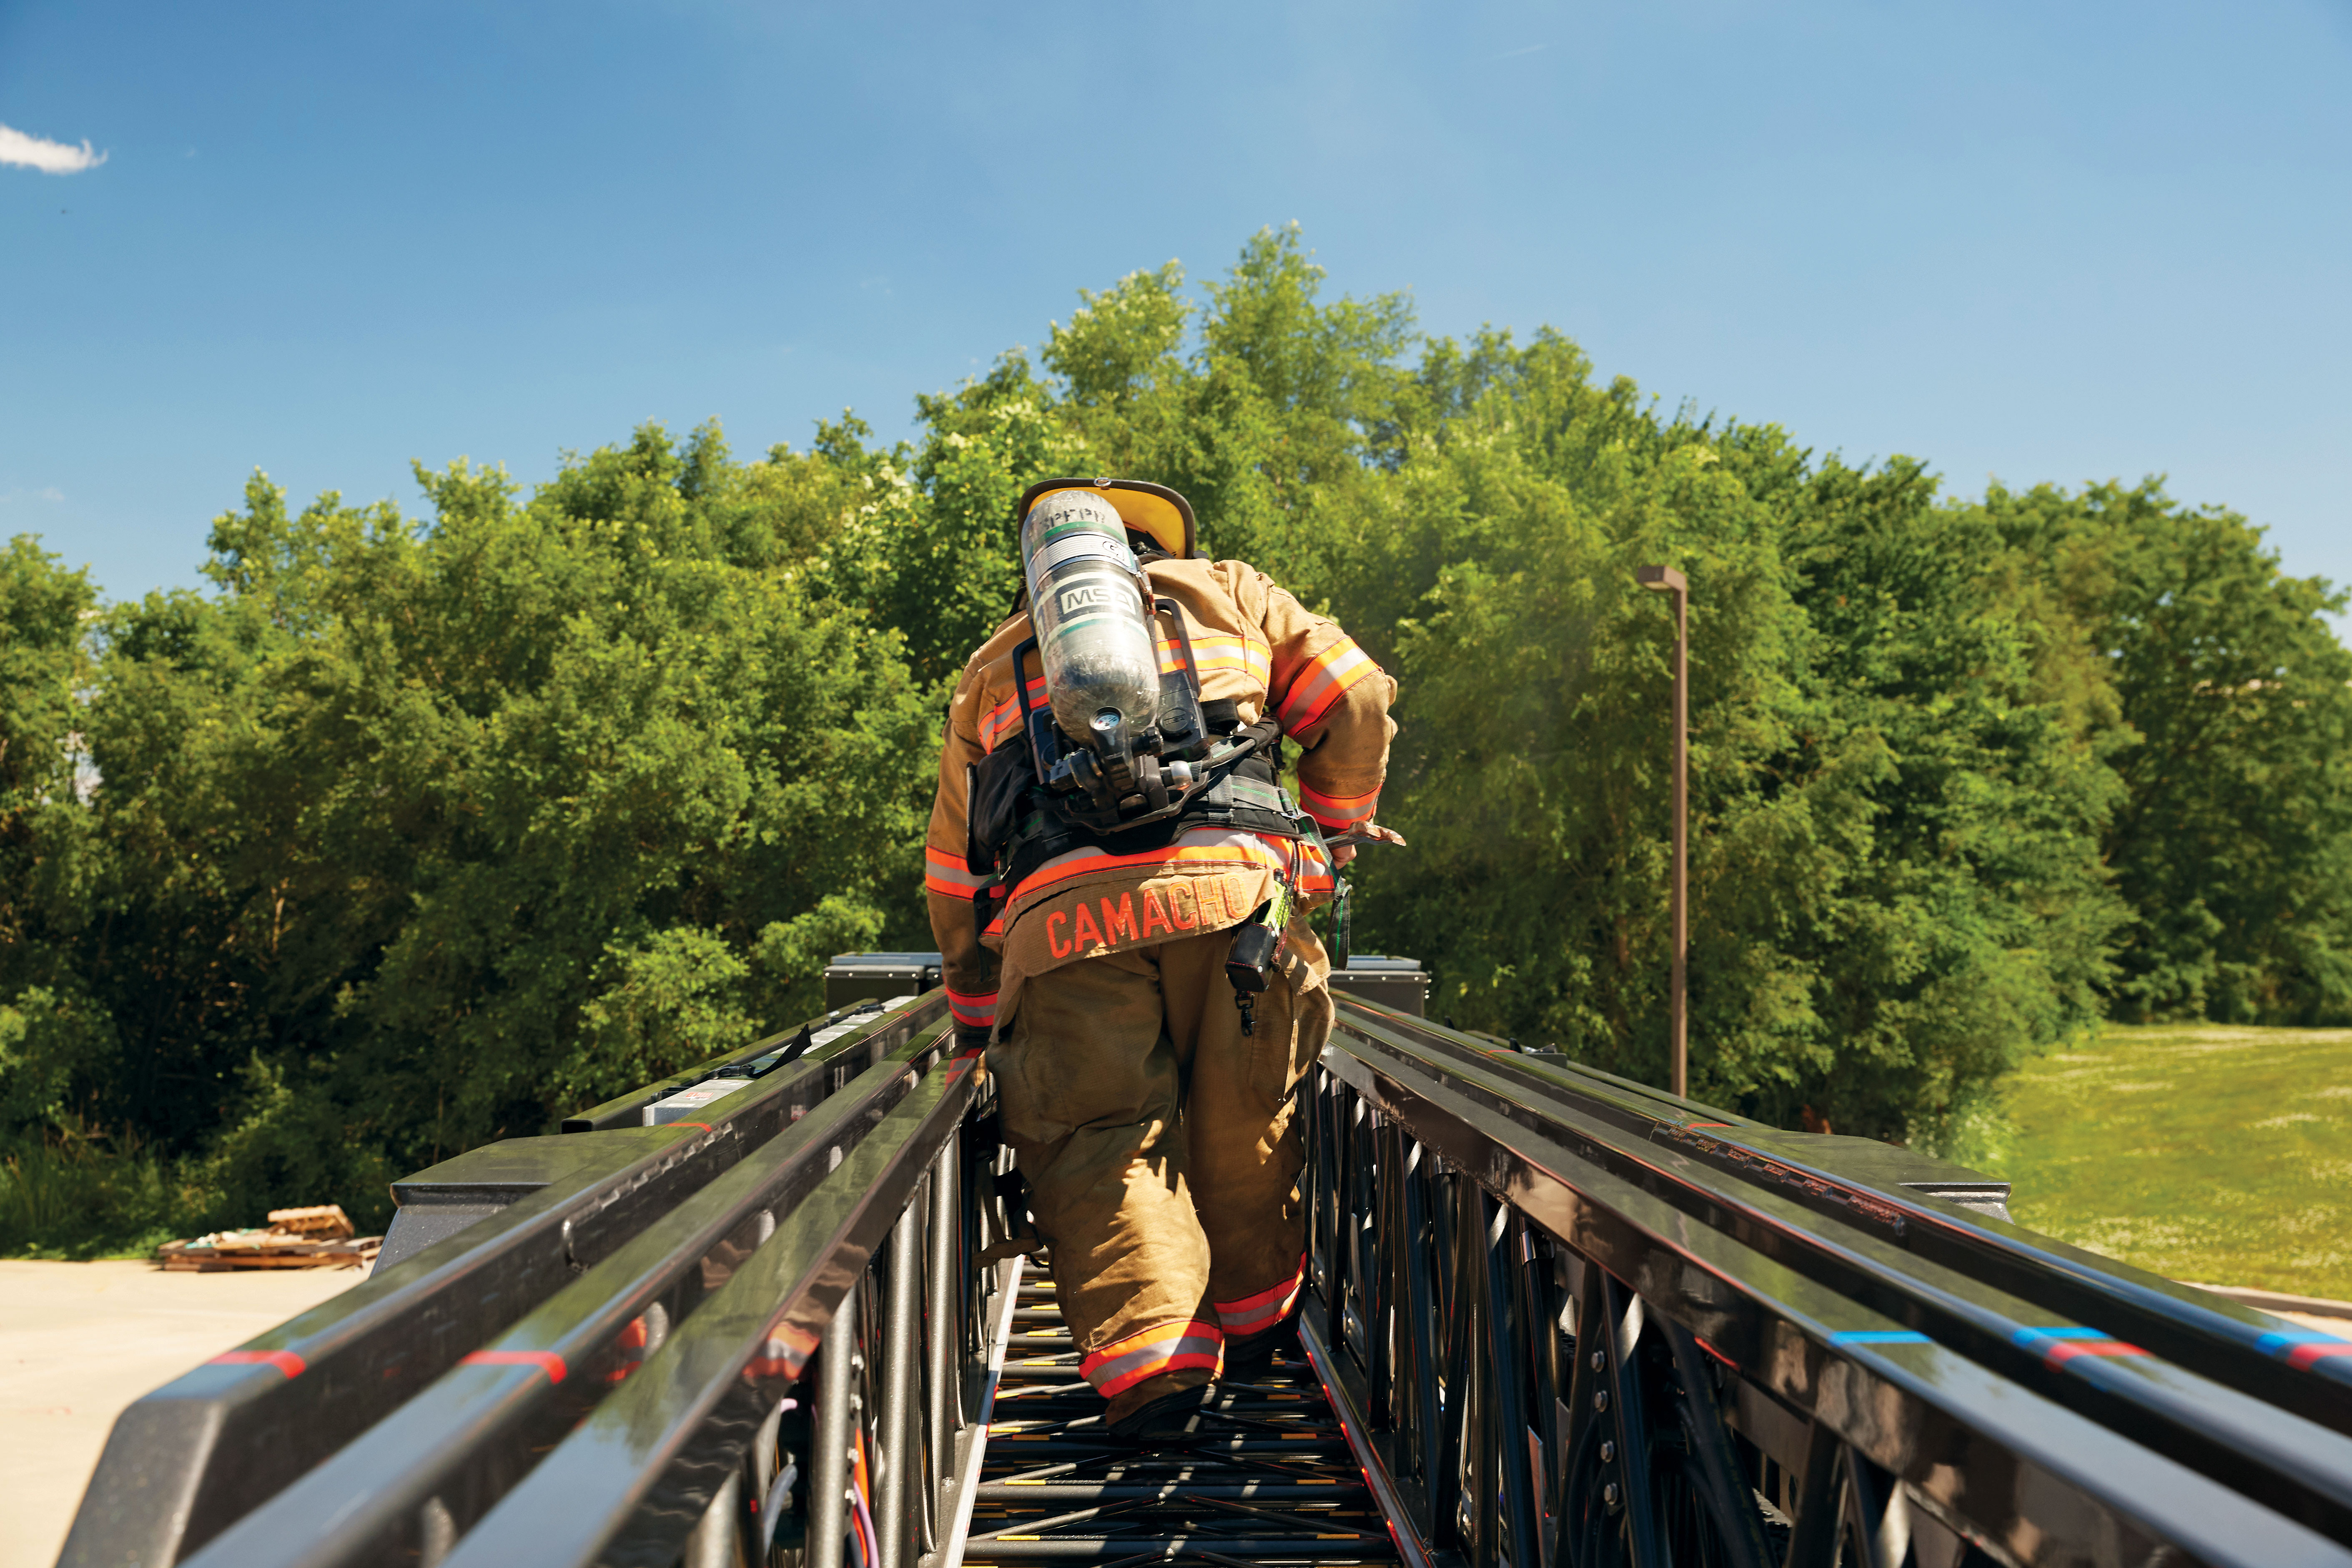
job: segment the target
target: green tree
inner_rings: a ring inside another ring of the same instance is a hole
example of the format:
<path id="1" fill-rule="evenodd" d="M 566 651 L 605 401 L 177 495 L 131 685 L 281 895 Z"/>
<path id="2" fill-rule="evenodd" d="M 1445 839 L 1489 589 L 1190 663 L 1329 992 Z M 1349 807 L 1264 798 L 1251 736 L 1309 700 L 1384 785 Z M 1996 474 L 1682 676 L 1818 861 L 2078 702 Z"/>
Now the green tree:
<path id="1" fill-rule="evenodd" d="M 77 1084 L 109 1068 L 114 1044 L 110 1020 L 87 994 L 70 947 L 84 921 L 91 856 L 79 795 L 87 786 L 82 689 L 91 677 L 87 626 L 96 597 L 85 572 L 70 571 L 30 536 L 19 535 L 0 552 L 0 1126 L 59 1122 L 77 1116 Z"/>
<path id="2" fill-rule="evenodd" d="M 2242 517 L 2173 504 L 2154 482 L 1945 498 L 1919 462 L 1818 459 L 1777 427 L 1666 415 L 1555 331 L 1423 339 L 1403 295 L 1334 299 L 1294 228 L 1263 231 L 1195 295 L 1176 262 L 1125 276 L 962 387 L 916 398 L 913 439 L 887 446 L 852 412 L 741 463 L 715 423 L 575 454 L 528 497 L 498 469 L 418 469 L 429 516 L 322 495 L 298 513 L 262 475 L 210 533 L 209 589 L 100 609 L 86 580 L 22 538 L 0 556 L 0 1247 L 121 1237 L 326 1195 L 380 1216 L 383 1177 L 487 1139 L 521 1132 L 814 1010 L 823 961 L 844 947 L 929 943 L 916 889 L 945 686 L 1018 594 L 1014 501 L 1041 477 L 1113 471 L 1171 483 L 1196 504 L 1206 553 L 1247 559 L 1337 616 L 1403 684 L 1384 816 L 1412 847 L 1359 860 L 1360 945 L 1416 953 L 1435 972 L 1436 1012 L 1656 1081 L 1665 1054 L 1668 619 L 1633 568 L 1669 561 L 1693 582 L 1693 1089 L 1764 1117 L 1953 1146 L 2002 1071 L 2098 1013 L 2305 1022 L 2352 1018 L 2352 661 L 2325 622 L 2346 597 L 2284 574 Z"/>
<path id="3" fill-rule="evenodd" d="M 1414 340 L 1411 305 L 1402 294 L 1321 301 L 1325 270 L 1311 259 L 1295 226 L 1253 236 L 1223 281 L 1208 284 L 1206 308 L 1195 311 L 1180 295 L 1183 274 L 1176 264 L 1130 275 L 1101 294 L 1082 294 L 1084 307 L 1067 326 L 1055 325 L 1042 356 L 1063 387 L 1056 411 L 1123 472 L 1156 479 L 1184 492 L 1200 516 L 1204 552 L 1245 559 L 1276 574 L 1310 602 L 1322 598 L 1334 561 L 1333 529 L 1370 479 L 1368 464 L 1406 374 L 1397 360 Z"/>
<path id="4" fill-rule="evenodd" d="M 1990 493 L 1983 511 L 2013 547 L 2060 632 L 2094 650 L 2137 742 L 2116 758 L 2126 794 L 2105 838 L 2105 853 L 2133 916 L 2117 949 L 2111 993 L 2117 1014 L 2137 1020 L 2207 1016 L 2221 1022 L 2334 1023 L 2352 1018 L 2352 659 L 2324 616 L 2343 611 L 2347 598 L 2320 580 L 2287 577 L 2257 528 L 2226 509 L 2179 506 L 2153 480 L 2131 489 L 2103 483 L 2072 494 L 2052 487 Z"/>
<path id="5" fill-rule="evenodd" d="M 971 652 L 1010 614 L 1022 584 L 1013 512 L 1023 490 L 1039 479 L 1087 469 L 1087 447 L 1053 418 L 1048 390 L 1037 382 L 1025 357 L 1016 352 L 1003 356 L 989 374 L 950 394 L 916 399 L 924 437 L 918 450 L 895 454 L 873 499 L 834 540 L 815 573 L 824 590 L 867 609 L 878 622 L 902 630 L 915 671 L 926 681 L 950 683 Z M 845 449 L 855 461 L 864 458 L 862 446 Z"/>
<path id="6" fill-rule="evenodd" d="M 1367 936 L 1432 961 L 1444 1012 L 1656 1081 L 1665 1048 L 1668 634 L 1662 601 L 1633 586 L 1637 563 L 1677 563 L 1694 583 L 1694 1090 L 1788 1123 L 1804 1112 L 1849 1131 L 1944 1142 L 2018 1055 L 2089 1017 L 2116 907 L 2097 868 L 2097 834 L 2115 796 L 2104 738 L 2045 692 L 2031 635 L 1986 592 L 2002 554 L 2000 536 L 1940 504 L 1916 463 L 1865 473 L 1811 460 L 1774 429 L 1661 420 L 1624 381 L 1597 386 L 1575 345 L 1546 333 L 1522 350 L 1493 332 L 1468 346 L 1431 343 L 1381 443 L 1393 459 L 1351 529 L 1333 600 L 1403 681 L 1399 751 L 1382 811 L 1413 839 L 1412 851 L 1364 868 Z"/>
<path id="7" fill-rule="evenodd" d="M 895 635 L 806 594 L 801 577 L 856 480 L 734 465 L 713 427 L 679 447 L 650 426 L 626 445 L 575 459 L 526 504 L 499 471 L 418 472 L 436 515 L 428 524 L 324 496 L 297 517 L 265 479 L 213 531 L 214 595 L 161 595 L 116 613 L 89 733 L 100 778 L 89 816 L 113 852 L 87 965 L 121 1037 L 121 1069 L 86 1086 L 98 1103 L 177 1151 L 202 1153 L 226 1210 L 295 1190 L 382 1190 L 375 1177 L 494 1137 L 544 1130 L 560 1115 L 814 1010 L 823 958 L 842 947 L 911 939 L 933 721 Z"/>
<path id="8" fill-rule="evenodd" d="M 1850 752 L 1866 747 L 1881 759 L 1866 786 L 1869 841 L 1809 940 L 1821 976 L 1816 1004 L 1835 1065 L 1805 1098 L 1853 1130 L 1941 1139 L 2026 1048 L 2049 1043 L 2097 1017 L 2111 935 L 2126 916 L 2099 862 L 2100 836 L 2123 793 L 2111 762 L 2127 735 L 2051 688 L 2049 666 L 2020 606 L 1999 592 L 2002 539 L 1977 512 L 1940 503 L 1921 463 L 1899 458 L 1868 473 L 1829 460 L 1809 476 L 1787 534 L 1812 643 L 1808 663 L 1825 735 Z M 1759 1100 L 1785 1119 L 1793 1109 L 1785 1094 Z"/>

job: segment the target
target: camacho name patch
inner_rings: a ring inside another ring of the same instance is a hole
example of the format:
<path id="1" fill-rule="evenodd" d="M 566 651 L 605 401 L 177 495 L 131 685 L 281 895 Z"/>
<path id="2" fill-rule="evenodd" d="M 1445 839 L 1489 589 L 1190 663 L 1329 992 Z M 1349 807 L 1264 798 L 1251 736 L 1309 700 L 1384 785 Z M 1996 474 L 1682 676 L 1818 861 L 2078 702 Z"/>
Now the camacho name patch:
<path id="1" fill-rule="evenodd" d="M 1131 889 L 1102 890 L 1058 897 L 1024 914 L 1023 922 L 1038 921 L 1047 952 L 1055 962 L 1093 956 L 1230 926 L 1246 919 L 1260 900 L 1255 894 L 1266 874 L 1227 872 L 1184 877 Z"/>

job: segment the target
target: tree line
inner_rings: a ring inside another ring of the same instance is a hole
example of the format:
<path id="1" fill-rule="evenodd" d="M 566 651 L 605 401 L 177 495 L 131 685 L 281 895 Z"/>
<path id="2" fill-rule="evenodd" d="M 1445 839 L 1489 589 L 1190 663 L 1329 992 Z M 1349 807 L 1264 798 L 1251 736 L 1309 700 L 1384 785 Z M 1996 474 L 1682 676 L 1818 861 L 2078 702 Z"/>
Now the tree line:
<path id="1" fill-rule="evenodd" d="M 2156 480 L 1947 496 L 1921 460 L 1852 465 L 1773 426 L 1663 409 L 1555 331 L 1426 337 L 1402 295 L 1329 300 L 1295 231 L 1263 232 L 1196 301 L 1176 264 L 1125 277 L 957 391 L 917 398 L 917 439 L 886 446 L 853 414 L 743 461 L 710 423 L 680 438 L 651 425 L 526 493 L 498 468 L 418 467 L 423 515 L 322 495 L 298 511 L 259 474 L 207 539 L 208 588 L 111 604 L 29 536 L 0 553 L 0 1248 L 89 1249 L 329 1197 L 381 1220 L 387 1178 L 490 1139 L 547 1131 L 562 1114 L 814 1012 L 826 955 L 852 947 L 926 945 L 919 848 L 948 686 L 1018 586 L 1012 505 L 1035 477 L 1096 471 L 1153 478 L 1193 500 L 1208 552 L 1251 561 L 1339 620 L 1402 683 L 1399 739 L 1381 814 L 1413 847 L 1358 861 L 1358 950 L 1414 953 L 1435 973 L 1433 1012 L 1649 1080 L 1664 1073 L 1669 623 L 1634 565 L 1676 564 L 1692 582 L 1692 1090 L 1754 1115 L 1965 1151 L 2000 1077 L 2027 1054 L 2110 1018 L 2315 1023 L 2352 1018 L 2352 661 L 2326 620 L 2346 599 L 2320 580 L 2290 578 L 2244 517 L 2173 501 Z"/>

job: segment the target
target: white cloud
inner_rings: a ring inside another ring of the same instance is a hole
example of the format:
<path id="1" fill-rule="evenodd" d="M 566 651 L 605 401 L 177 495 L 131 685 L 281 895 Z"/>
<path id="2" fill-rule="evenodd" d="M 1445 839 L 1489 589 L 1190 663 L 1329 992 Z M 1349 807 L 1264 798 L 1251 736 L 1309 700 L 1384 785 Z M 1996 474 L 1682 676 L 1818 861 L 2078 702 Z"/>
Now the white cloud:
<path id="1" fill-rule="evenodd" d="M 95 153 L 87 139 L 79 146 L 40 139 L 0 123 L 0 164 L 21 166 L 54 174 L 68 174 L 80 172 L 107 162 L 106 153 Z"/>

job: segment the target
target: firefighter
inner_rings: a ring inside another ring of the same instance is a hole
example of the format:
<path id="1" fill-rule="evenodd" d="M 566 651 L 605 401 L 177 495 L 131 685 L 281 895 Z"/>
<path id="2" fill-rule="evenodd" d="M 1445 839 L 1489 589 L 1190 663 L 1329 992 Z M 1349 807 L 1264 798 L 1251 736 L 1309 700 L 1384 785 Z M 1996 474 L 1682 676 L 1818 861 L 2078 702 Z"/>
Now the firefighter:
<path id="1" fill-rule="evenodd" d="M 1327 849 L 1328 837 L 1400 839 L 1371 823 L 1384 775 L 1396 685 L 1345 633 L 1245 563 L 1199 559 L 1192 508 L 1176 491 L 1137 480 L 1055 479 L 1032 487 L 1020 501 L 1025 579 L 1022 602 L 965 665 L 952 700 L 927 846 L 927 897 L 961 1046 L 985 1048 L 1002 1116 L 1087 1379 L 1106 1397 L 1113 1434 L 1164 1441 L 1194 1430 L 1216 1377 L 1247 1383 L 1292 1339 L 1306 1261 L 1302 1145 L 1289 1095 L 1318 1056 L 1331 1025 L 1328 957 L 1303 914 L 1329 897 L 1353 844 Z M 1165 691 L 1156 721 L 1144 699 L 1104 697 L 1108 654 L 1084 641 L 1107 626 L 1142 650 Z M 1298 751 L 1296 798 L 1276 783 L 1285 741 Z"/>

